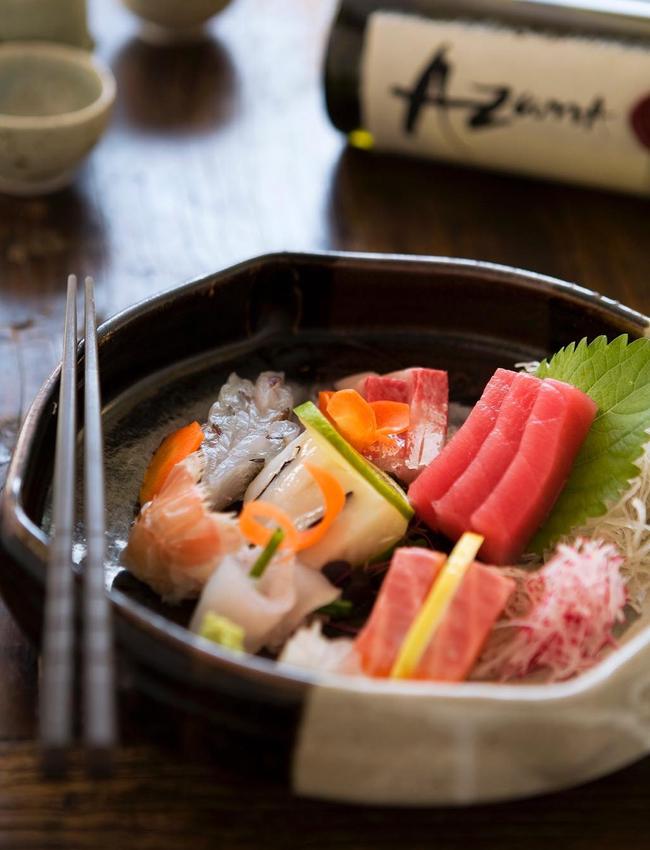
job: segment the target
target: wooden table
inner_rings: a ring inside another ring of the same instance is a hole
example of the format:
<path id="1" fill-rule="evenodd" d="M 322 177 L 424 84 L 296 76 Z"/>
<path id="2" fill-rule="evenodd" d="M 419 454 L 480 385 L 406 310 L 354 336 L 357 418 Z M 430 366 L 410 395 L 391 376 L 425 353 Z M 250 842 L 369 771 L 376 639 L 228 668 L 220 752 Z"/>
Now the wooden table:
<path id="1" fill-rule="evenodd" d="M 197 47 L 157 49 L 138 41 L 136 21 L 114 0 L 95 0 L 90 5 L 98 52 L 110 63 L 119 81 L 119 99 L 111 129 L 71 188 L 46 200 L 0 200 L 0 354 L 4 377 L 0 403 L 0 465 L 6 465 L 18 425 L 39 384 L 58 359 L 65 277 L 69 271 L 96 276 L 100 316 L 108 316 L 137 300 L 252 255 L 280 249 L 343 249 L 451 255 L 513 264 L 578 282 L 647 312 L 650 308 L 650 210 L 647 202 L 621 196 L 349 151 L 327 121 L 321 98 L 320 63 L 334 0 L 238 0 L 212 24 L 209 40 Z M 356 848 L 452 847 L 533 848 L 641 848 L 649 845 L 650 759 L 588 787 L 528 802 L 476 809 L 408 812 L 357 809 L 296 800 L 263 778 L 241 778 L 196 755 L 202 747 L 183 726 L 148 732 L 156 710 L 135 700 L 124 709 L 131 718 L 116 777 L 102 784 L 88 783 L 79 769 L 63 784 L 42 783 L 33 746 L 37 671 L 36 656 L 3 608 L 0 612 L 0 847 L 35 850 L 116 847 L 250 850 L 263 847 Z"/>

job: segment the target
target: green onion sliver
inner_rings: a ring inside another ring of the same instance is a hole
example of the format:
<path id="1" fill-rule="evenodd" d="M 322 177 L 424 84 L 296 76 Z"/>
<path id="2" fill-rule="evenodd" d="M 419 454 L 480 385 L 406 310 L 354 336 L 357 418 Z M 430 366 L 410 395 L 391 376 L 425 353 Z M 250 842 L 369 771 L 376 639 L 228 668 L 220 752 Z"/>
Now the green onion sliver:
<path id="1" fill-rule="evenodd" d="M 256 579 L 261 577 L 285 537 L 285 533 L 281 528 L 277 528 L 270 538 L 268 542 L 255 562 L 249 573 L 250 577 Z"/>

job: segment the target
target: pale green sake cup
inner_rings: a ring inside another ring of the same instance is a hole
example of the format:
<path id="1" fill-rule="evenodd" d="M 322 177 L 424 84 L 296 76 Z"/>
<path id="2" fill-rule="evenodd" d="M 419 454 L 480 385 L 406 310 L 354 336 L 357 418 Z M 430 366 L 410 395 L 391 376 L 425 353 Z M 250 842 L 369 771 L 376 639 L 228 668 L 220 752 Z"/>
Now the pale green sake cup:
<path id="1" fill-rule="evenodd" d="M 123 4 L 142 20 L 141 35 L 144 40 L 154 43 L 167 44 L 194 40 L 203 36 L 203 25 L 213 16 L 226 7 L 231 0 L 122 0 Z"/>
<path id="2" fill-rule="evenodd" d="M 77 168 L 95 145 L 106 128 L 116 91 L 115 80 L 110 70 L 86 51 L 68 46 L 43 42 L 13 42 L 0 45 L 0 192 L 15 195 L 39 195 L 60 189 L 71 181 Z"/>

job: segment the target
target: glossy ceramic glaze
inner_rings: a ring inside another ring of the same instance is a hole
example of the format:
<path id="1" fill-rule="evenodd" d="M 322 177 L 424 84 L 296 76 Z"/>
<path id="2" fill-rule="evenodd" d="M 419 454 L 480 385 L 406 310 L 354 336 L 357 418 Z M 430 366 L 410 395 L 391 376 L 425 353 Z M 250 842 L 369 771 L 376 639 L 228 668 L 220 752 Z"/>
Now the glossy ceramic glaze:
<path id="1" fill-rule="evenodd" d="M 580 781 L 631 761 L 650 749 L 650 684 L 638 675 L 650 661 L 650 630 L 641 626 L 626 646 L 586 676 L 564 685 L 525 687 L 466 684 L 451 687 L 432 684 L 325 679 L 260 658 L 232 656 L 196 638 L 184 628 L 188 611 L 161 607 L 152 594 L 119 569 L 119 549 L 137 498 L 139 468 L 158 437 L 156 430 L 197 413 L 232 368 L 252 374 L 272 365 L 307 383 L 373 367 L 385 372 L 414 362 L 449 369 L 453 400 L 472 403 L 497 365 L 510 367 L 518 360 L 542 358 L 573 339 L 600 334 L 641 336 L 649 326 L 647 318 L 579 287 L 526 272 L 467 261 L 386 256 L 282 254 L 259 258 L 144 302 L 109 321 L 99 330 L 105 411 L 109 516 L 114 520 L 107 573 L 125 682 L 172 706 L 203 718 L 216 737 L 269 762 L 299 793 L 377 803 L 469 802 L 535 793 Z M 38 641 L 42 604 L 48 492 L 52 473 L 58 377 L 55 373 L 42 389 L 25 421 L 11 466 L 2 507 L 2 543 L 9 556 L 0 572 L 1 590 L 24 629 Z M 124 476 L 126 443 L 134 464 Z M 437 758 L 424 760 L 417 754 L 435 751 Z M 342 730 L 332 742 L 331 727 Z"/>

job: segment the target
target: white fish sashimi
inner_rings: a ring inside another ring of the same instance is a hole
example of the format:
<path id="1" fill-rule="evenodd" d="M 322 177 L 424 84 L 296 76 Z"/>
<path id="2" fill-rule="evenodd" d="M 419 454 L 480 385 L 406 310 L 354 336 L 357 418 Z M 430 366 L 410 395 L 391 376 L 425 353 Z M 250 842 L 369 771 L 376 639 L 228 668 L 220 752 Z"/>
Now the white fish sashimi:
<path id="1" fill-rule="evenodd" d="M 333 585 L 321 572 L 305 565 L 296 560 L 294 567 L 294 585 L 296 593 L 296 600 L 293 607 L 269 636 L 267 644 L 272 649 L 278 648 L 303 622 L 310 613 L 337 600 L 341 594 L 341 590 Z"/>
<path id="2" fill-rule="evenodd" d="M 201 451 L 205 459 L 203 482 L 213 509 L 220 510 L 241 499 L 247 486 L 268 460 L 283 450 L 299 434 L 300 426 L 289 420 L 294 404 L 293 392 L 285 383 L 283 375 L 275 372 L 264 372 L 253 382 L 239 377 L 233 373 L 221 389 L 217 400 L 210 410 Z"/>
<path id="3" fill-rule="evenodd" d="M 309 434 L 305 431 L 295 439 L 281 452 L 268 462 L 259 474 L 255 477 L 246 490 L 244 497 L 244 502 L 252 501 L 259 498 L 282 471 L 284 467 L 293 462 L 300 454 L 305 442 L 308 438 Z"/>
<path id="4" fill-rule="evenodd" d="M 311 626 L 300 628 L 286 644 L 278 661 L 298 667 L 317 670 L 323 672 L 333 672 L 362 675 L 360 660 L 354 648 L 354 640 L 347 638 L 326 639 L 322 634 L 320 621 L 315 621 Z"/>
<path id="5" fill-rule="evenodd" d="M 174 602 L 197 597 L 224 554 L 239 549 L 244 542 L 234 515 L 211 512 L 208 508 L 204 490 L 199 482 L 203 469 L 202 457 L 197 451 L 173 468 L 159 493 L 149 502 L 144 505 L 131 531 L 128 544 L 123 553 L 122 560 L 131 573 L 146 583 L 166 601 Z"/>
<path id="6" fill-rule="evenodd" d="M 263 646 L 276 647 L 301 624 L 308 614 L 337 598 L 341 594 L 323 575 L 312 570 L 297 561 L 292 553 L 280 551 L 269 564 L 260 578 L 250 578 L 250 571 L 260 553 L 260 548 L 250 549 L 245 547 L 223 559 L 204 588 L 190 625 L 192 631 L 199 633 L 206 613 L 211 612 L 225 617 L 242 627 L 245 631 L 244 648 L 249 652 L 258 652 Z"/>
<path id="7" fill-rule="evenodd" d="M 265 645 L 269 635 L 295 605 L 296 597 L 291 560 L 292 555 L 276 557 L 259 579 L 251 579 L 249 574 L 256 557 L 255 550 L 244 549 L 223 559 L 204 589 L 190 624 L 190 630 L 199 634 L 205 614 L 209 612 L 225 617 L 243 628 L 245 632 L 244 647 L 248 652 L 255 653 Z"/>

